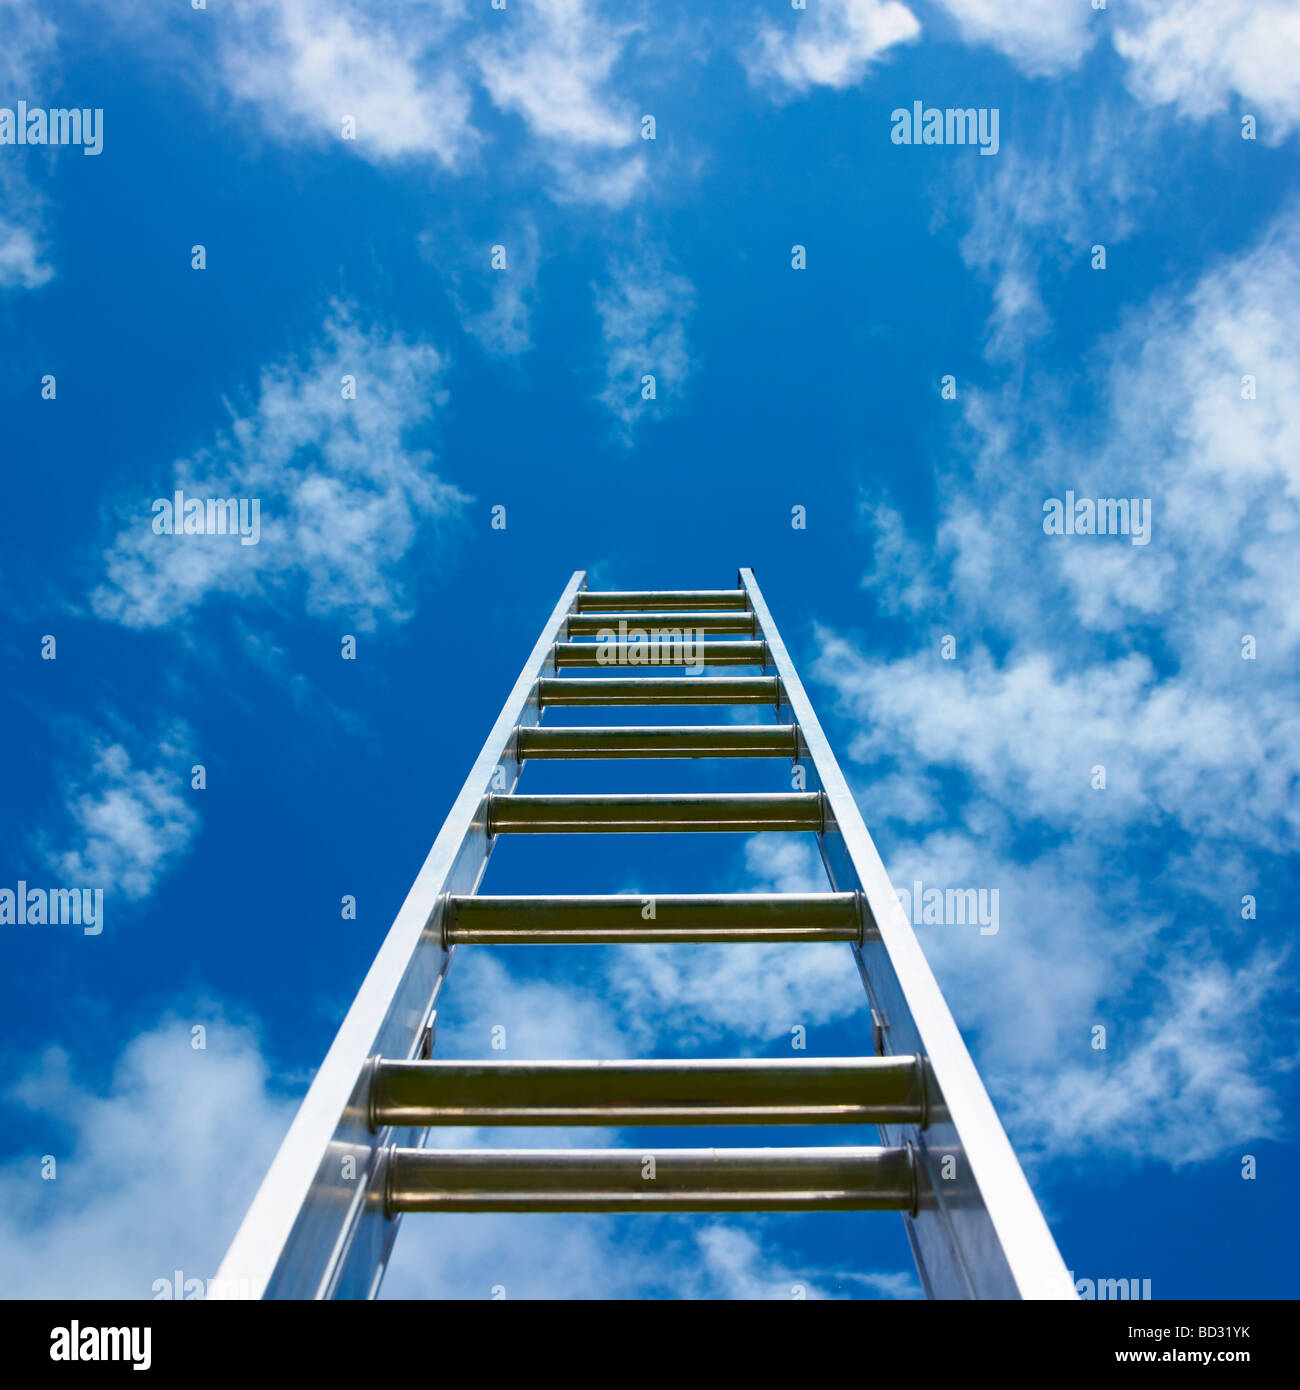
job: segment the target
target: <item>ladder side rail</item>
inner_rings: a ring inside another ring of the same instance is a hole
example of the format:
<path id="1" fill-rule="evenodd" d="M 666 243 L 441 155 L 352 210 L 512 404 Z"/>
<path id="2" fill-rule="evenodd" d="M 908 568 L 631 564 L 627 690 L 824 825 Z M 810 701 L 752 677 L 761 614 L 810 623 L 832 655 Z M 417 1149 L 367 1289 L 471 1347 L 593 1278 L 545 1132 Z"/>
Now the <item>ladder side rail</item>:
<path id="1" fill-rule="evenodd" d="M 554 649 L 585 580 L 585 571 L 574 572 L 512 690 L 374 960 L 272 1164 L 230 1246 L 217 1275 L 215 1296 L 270 1298 L 363 1298 L 375 1296 L 396 1231 L 396 1221 L 384 1215 L 384 1165 L 389 1145 L 420 1146 L 422 1131 L 405 1127 L 370 1132 L 369 1097 L 372 1064 L 377 1057 L 412 1058 L 419 1055 L 451 954 L 442 943 L 442 911 L 448 895 L 471 895 L 478 889 L 491 848 L 486 822 L 488 800 L 501 769 L 511 790 L 519 777 L 515 728 L 539 723 L 538 680 L 554 674 Z"/>
<path id="2" fill-rule="evenodd" d="M 928 1125 L 881 1125 L 882 1141 L 892 1145 L 911 1144 L 917 1153 L 918 1212 L 904 1219 L 926 1295 L 937 1298 L 1076 1298 L 1073 1283 L 981 1079 L 908 920 L 750 569 L 740 570 L 740 581 L 756 614 L 785 697 L 777 717 L 799 725 L 808 790 L 822 791 L 828 802 L 828 822 L 818 841 L 834 890 L 862 892 L 868 910 L 863 942 L 854 949 L 871 1004 L 882 1027 L 882 1050 L 890 1054 L 917 1053 L 927 1060 Z M 955 1176 L 944 1178 L 945 1159 L 955 1159 Z"/>

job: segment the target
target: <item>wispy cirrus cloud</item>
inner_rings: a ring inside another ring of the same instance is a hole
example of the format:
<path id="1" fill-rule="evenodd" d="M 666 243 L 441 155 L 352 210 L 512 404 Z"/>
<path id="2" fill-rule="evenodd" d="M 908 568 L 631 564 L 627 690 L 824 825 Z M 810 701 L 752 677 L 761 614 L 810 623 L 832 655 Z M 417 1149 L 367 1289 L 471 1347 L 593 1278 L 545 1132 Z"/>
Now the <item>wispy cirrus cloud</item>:
<path id="1" fill-rule="evenodd" d="M 1106 1147 L 1136 1158 L 1156 1158 L 1176 1168 L 1213 1159 L 1257 1138 L 1282 1139 L 1287 1130 L 1277 1092 L 1296 1063 L 1296 1054 L 1281 1041 L 1269 1020 L 1284 1006 L 1291 987 L 1279 971 L 1279 958 L 1260 952 L 1236 969 L 1212 959 L 1177 964 L 1170 972 L 1148 1018 L 1133 1025 L 1134 1038 L 1111 1055 L 1095 1052 L 1083 1063 L 1083 1048 L 1049 1077 L 1045 1072 L 1028 1079 L 1013 1104 L 1016 1122 L 1031 1144 L 1043 1151 L 1080 1157 L 1095 1152 L 1098 1133 L 1106 1134 Z"/>
<path id="2" fill-rule="evenodd" d="M 46 242 L 46 200 L 37 190 L 24 166 L 10 152 L 0 162 L 0 291 L 38 289 L 55 277 Z M 50 84 L 57 54 L 58 31 L 50 16 L 30 0 L 0 0 L 0 106 L 22 99 L 36 103 Z"/>
<path id="3" fill-rule="evenodd" d="M 898 0 L 823 0 L 789 16 L 780 25 L 764 22 L 745 60 L 752 78 L 802 93 L 820 85 L 840 89 L 856 84 L 892 47 L 918 38 L 922 27 L 910 9 Z"/>
<path id="4" fill-rule="evenodd" d="M 1110 254 L 1133 233 L 1141 210 L 1151 201 L 1151 188 L 1139 172 L 1151 154 L 1147 136 L 1124 129 L 1104 110 L 1076 119 L 1066 113 L 1045 132 L 1002 151 L 993 170 L 978 178 L 967 170 L 963 192 L 971 220 L 959 246 L 963 262 L 992 283 L 993 300 L 985 352 L 995 361 L 1022 357 L 1050 327 L 1051 318 L 1043 298 L 1041 281 L 1045 267 L 1060 273 L 1072 265 L 1089 264 L 1093 246 L 1100 243 Z"/>
<path id="5" fill-rule="evenodd" d="M 29 89 L 46 70 L 57 49 L 58 31 L 48 13 L 33 0 L 0 0 L 0 35 L 4 36 L 0 48 L 0 89 L 8 93 L 21 93 Z"/>
<path id="6" fill-rule="evenodd" d="M 470 264 L 477 258 L 477 268 L 470 270 L 461 266 L 450 271 L 451 294 L 465 330 L 493 357 L 514 357 L 529 351 L 533 345 L 532 320 L 541 260 L 540 238 L 536 220 L 529 216 L 516 220 L 491 247 L 483 245 L 465 254 L 464 261 Z M 426 258 L 434 259 L 438 238 L 431 232 L 420 239 Z M 499 253 L 503 264 L 494 264 Z"/>
<path id="7" fill-rule="evenodd" d="M 691 281 L 670 267 L 663 255 L 643 243 L 629 255 L 611 263 L 609 279 L 595 290 L 605 356 L 605 385 L 598 398 L 621 422 L 623 439 L 629 442 L 634 425 L 657 412 L 671 411 L 694 365 L 686 339 L 686 322 L 694 307 L 695 291 Z"/>
<path id="8" fill-rule="evenodd" d="M 186 853 L 201 821 L 188 798 L 191 733 L 183 723 L 173 721 L 147 737 L 115 721 L 107 732 L 80 721 L 66 726 L 68 752 L 62 786 L 62 809 L 53 822 L 55 828 L 41 831 L 35 841 L 39 853 L 68 884 L 88 884 L 133 901 L 148 897 L 159 881 Z"/>

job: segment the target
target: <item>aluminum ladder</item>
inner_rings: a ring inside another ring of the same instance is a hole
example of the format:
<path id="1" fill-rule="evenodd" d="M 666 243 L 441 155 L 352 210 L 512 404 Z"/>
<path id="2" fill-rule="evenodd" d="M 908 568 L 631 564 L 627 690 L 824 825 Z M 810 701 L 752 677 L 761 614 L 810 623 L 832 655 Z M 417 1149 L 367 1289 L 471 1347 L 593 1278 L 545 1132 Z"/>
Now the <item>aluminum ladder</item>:
<path id="1" fill-rule="evenodd" d="M 568 583 L 417 876 L 222 1263 L 212 1296 L 316 1299 L 374 1297 L 403 1213 L 433 1211 L 901 1211 L 925 1294 L 933 1298 L 1075 1298 L 1072 1281 L 820 727 L 751 570 L 742 569 L 733 591 L 594 592 L 578 570 Z M 764 942 L 849 941 L 866 988 L 877 1055 L 824 1060 L 443 1062 L 432 1059 L 436 1004 L 455 948 L 480 943 Z M 644 921 L 641 896 L 495 897 L 478 892 L 493 844 L 505 833 L 812 830 L 817 836 L 831 891 L 811 894 L 656 895 L 653 921 Z M 702 1149 L 423 1149 L 429 1126 L 732 1124 L 875 1124 L 882 1146 Z M 514 790 L 526 759 L 785 757 L 805 768 L 805 790 L 779 794 L 522 795 Z M 544 727 L 547 707 L 739 705 L 774 707 L 776 723 L 668 727 Z M 646 659 L 691 669 L 756 666 L 759 676 L 589 674 L 594 668 Z"/>

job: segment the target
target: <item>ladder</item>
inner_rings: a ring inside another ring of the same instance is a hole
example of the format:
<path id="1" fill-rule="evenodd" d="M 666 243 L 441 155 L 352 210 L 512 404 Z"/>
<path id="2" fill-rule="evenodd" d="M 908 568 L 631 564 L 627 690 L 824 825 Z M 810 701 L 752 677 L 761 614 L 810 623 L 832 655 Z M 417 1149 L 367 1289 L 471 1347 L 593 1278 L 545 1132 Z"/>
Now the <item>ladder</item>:
<path id="1" fill-rule="evenodd" d="M 732 591 L 591 592 L 583 570 L 573 574 L 525 665 L 370 969 L 220 1267 L 213 1296 L 313 1299 L 375 1297 L 403 1213 L 460 1211 L 901 1211 L 924 1291 L 931 1298 L 1075 1298 L 1073 1283 L 835 760 L 751 570 L 742 568 Z M 876 1056 L 804 1060 L 434 1061 L 435 1010 L 454 950 L 477 943 L 850 942 L 867 992 Z M 826 893 L 655 895 L 653 921 L 643 920 L 641 895 L 491 896 L 479 891 L 493 844 L 502 834 L 752 831 L 815 832 L 830 883 Z M 430 1126 L 874 1124 L 880 1146 L 671 1149 L 424 1149 Z M 525 795 L 514 791 L 526 759 L 787 758 L 804 768 L 804 790 L 775 794 Z M 775 709 L 775 724 L 544 727 L 541 715 L 551 707 L 754 705 Z M 658 667 L 759 668 L 761 675 L 626 675 L 645 658 Z"/>

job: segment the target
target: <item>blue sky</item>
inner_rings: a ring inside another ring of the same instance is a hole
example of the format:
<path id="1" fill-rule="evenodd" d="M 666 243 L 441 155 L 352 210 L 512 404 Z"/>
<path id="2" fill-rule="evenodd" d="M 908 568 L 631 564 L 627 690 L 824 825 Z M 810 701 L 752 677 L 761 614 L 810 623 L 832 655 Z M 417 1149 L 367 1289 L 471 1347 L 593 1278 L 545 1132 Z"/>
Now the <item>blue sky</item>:
<path id="1" fill-rule="evenodd" d="M 575 567 L 596 587 L 725 587 L 753 566 L 896 882 L 999 890 L 999 932 L 921 925 L 921 939 L 1075 1275 L 1150 1278 L 1156 1297 L 1293 1296 L 1295 988 L 1300 500 L 1300 26 L 1289 4 L 817 0 L 700 6 L 248 0 L 97 6 L 0 0 L 0 105 L 102 109 L 103 151 L 0 144 L 0 444 L 9 513 L 1 565 L 3 687 L 0 885 L 103 886 L 105 931 L 4 924 L 0 1291 L 149 1297 L 157 1278 L 210 1276 L 540 627 Z M 822 1056 L 868 1049 L 864 1004 L 848 948 L 463 949 L 444 995 L 438 1055 L 483 1056 L 492 1024 L 506 1024 L 513 1056 L 787 1055 L 795 1024 Z M 915 1297 L 901 1221 L 853 1217 L 462 1218 L 406 1221 L 384 1292 L 392 1296 L 741 1297 Z M 495 892 L 820 888 L 811 841 L 730 837 L 503 844 L 487 879 Z M 522 790 L 784 788 L 781 765 L 531 766 Z M 153 534 L 151 502 L 175 491 L 261 499 L 259 544 Z M 998 109 L 998 151 L 891 142 L 891 112 L 913 104 Z M 1045 499 L 1151 498 L 1151 539 L 1043 534 Z"/>

